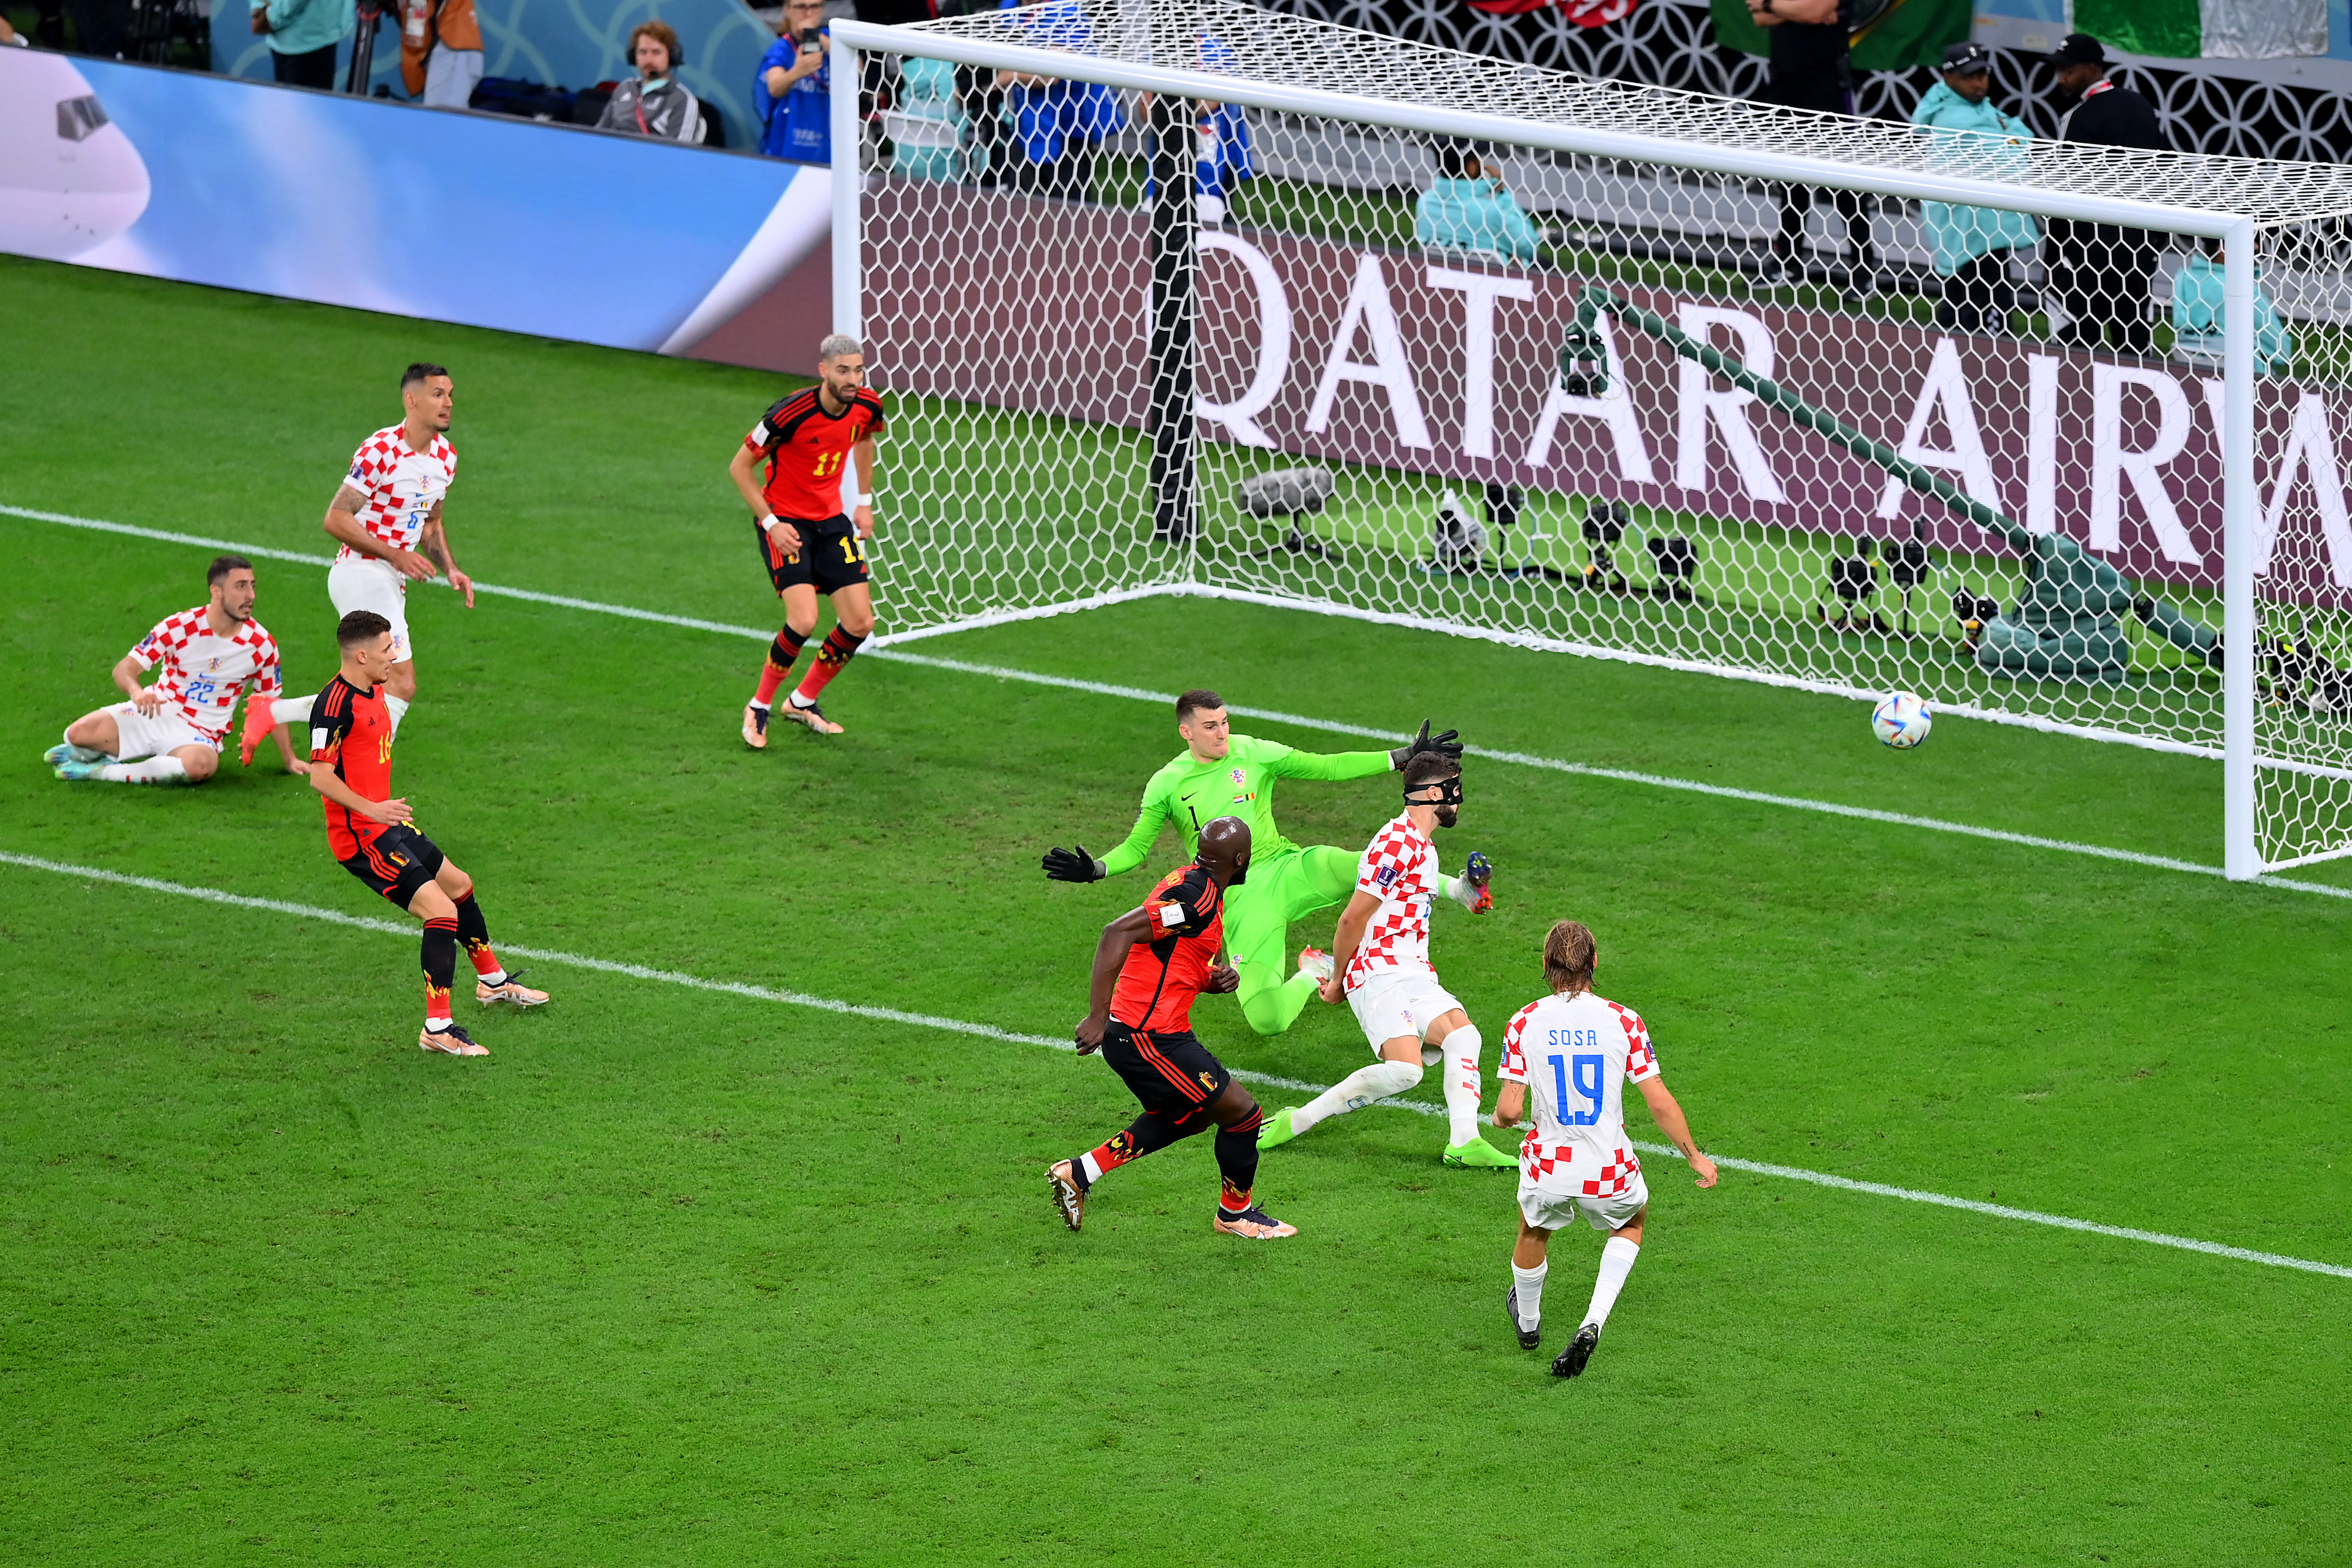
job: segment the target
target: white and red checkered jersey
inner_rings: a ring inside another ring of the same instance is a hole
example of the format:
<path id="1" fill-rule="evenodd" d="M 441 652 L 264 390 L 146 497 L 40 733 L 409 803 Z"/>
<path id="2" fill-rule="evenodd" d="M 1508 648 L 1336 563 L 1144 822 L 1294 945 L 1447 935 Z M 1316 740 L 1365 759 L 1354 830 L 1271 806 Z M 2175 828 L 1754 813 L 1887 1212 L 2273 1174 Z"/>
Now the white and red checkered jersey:
<path id="1" fill-rule="evenodd" d="M 1377 834 L 1360 858 L 1355 889 L 1380 900 L 1347 971 L 1342 988 L 1351 992 L 1375 974 L 1394 971 L 1434 973 L 1428 955 L 1431 901 L 1443 886 L 1433 842 L 1412 823 L 1409 814 L 1400 814 Z"/>
<path id="2" fill-rule="evenodd" d="M 266 702 L 282 696 L 278 647 L 259 621 L 248 619 L 226 637 L 211 630 L 208 605 L 201 605 L 161 621 L 128 655 L 142 671 L 163 665 L 155 687 L 200 733 L 218 743 L 227 733 L 238 692 L 251 684 L 253 702 Z"/>
<path id="3" fill-rule="evenodd" d="M 1626 1007 L 1588 993 L 1545 997 L 1521 1009 L 1507 1026 L 1499 1079 L 1526 1085 L 1534 1124 L 1519 1152 L 1523 1178 L 1555 1194 L 1610 1198 L 1623 1194 L 1642 1167 L 1624 1133 L 1622 1087 L 1657 1077 L 1660 1070 L 1641 1016 Z"/>
<path id="4" fill-rule="evenodd" d="M 413 550 L 424 526 L 454 481 L 457 456 L 447 439 L 436 433 L 426 451 L 420 453 L 409 445 L 403 426 L 397 425 L 373 433 L 357 449 L 344 482 L 366 496 L 356 515 L 363 530 L 375 539 L 404 550 Z M 338 553 L 338 559 L 374 559 L 346 543 Z"/>

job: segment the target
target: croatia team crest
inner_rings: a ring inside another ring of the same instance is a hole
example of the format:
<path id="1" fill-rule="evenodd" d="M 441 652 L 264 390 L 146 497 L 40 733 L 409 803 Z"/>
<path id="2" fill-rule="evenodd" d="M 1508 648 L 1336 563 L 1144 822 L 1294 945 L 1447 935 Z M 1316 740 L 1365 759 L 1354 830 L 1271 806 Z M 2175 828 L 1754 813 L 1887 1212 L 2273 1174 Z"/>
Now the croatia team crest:
<path id="1" fill-rule="evenodd" d="M 1247 773 L 1244 768 L 1235 767 L 1230 770 L 1230 775 L 1236 788 L 1246 786 Z"/>

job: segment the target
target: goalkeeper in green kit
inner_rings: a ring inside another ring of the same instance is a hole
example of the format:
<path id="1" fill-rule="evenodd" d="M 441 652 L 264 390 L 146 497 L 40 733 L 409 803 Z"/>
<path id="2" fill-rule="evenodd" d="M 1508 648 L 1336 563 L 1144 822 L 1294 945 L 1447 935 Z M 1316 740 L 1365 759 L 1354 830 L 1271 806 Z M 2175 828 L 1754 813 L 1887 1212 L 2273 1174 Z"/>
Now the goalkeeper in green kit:
<path id="1" fill-rule="evenodd" d="M 1250 827 L 1254 847 L 1247 881 L 1228 890 L 1223 913 L 1226 959 L 1239 973 L 1238 997 L 1246 1023 L 1260 1035 L 1287 1030 L 1328 972 L 1328 957 L 1308 949 L 1295 973 L 1285 973 L 1288 924 L 1345 903 L 1355 885 L 1359 853 L 1323 846 L 1299 847 L 1282 837 L 1272 817 L 1272 791 L 1276 779 L 1349 780 L 1400 770 L 1415 755 L 1428 752 L 1458 759 L 1464 748 L 1452 730 L 1433 737 L 1426 721 L 1415 740 L 1396 750 L 1318 754 L 1232 732 L 1223 700 L 1213 691 L 1194 689 L 1176 700 L 1178 729 L 1188 748 L 1150 779 L 1133 830 L 1105 859 L 1094 859 L 1084 847 L 1050 849 L 1042 863 L 1050 879 L 1084 883 L 1132 870 L 1144 863 L 1163 826 L 1173 823 L 1192 855 L 1202 825 L 1224 816 L 1240 816 Z"/>

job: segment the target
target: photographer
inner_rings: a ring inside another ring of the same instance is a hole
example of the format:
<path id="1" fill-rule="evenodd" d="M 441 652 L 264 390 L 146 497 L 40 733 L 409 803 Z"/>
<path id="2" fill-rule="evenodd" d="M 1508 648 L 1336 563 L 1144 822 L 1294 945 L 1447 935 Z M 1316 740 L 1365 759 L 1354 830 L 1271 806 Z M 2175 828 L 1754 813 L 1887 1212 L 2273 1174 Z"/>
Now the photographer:
<path id="1" fill-rule="evenodd" d="M 685 142 L 699 142 L 704 129 L 700 102 L 674 79 L 682 59 L 675 30 L 656 19 L 640 24 L 631 34 L 630 48 L 640 79 L 619 84 L 596 123 L 598 128 Z"/>
<path id="2" fill-rule="evenodd" d="M 781 37 L 764 54 L 754 81 L 753 110 L 762 128 L 759 150 L 764 155 L 818 164 L 831 163 L 829 32 L 824 22 L 824 0 L 786 0 Z"/>

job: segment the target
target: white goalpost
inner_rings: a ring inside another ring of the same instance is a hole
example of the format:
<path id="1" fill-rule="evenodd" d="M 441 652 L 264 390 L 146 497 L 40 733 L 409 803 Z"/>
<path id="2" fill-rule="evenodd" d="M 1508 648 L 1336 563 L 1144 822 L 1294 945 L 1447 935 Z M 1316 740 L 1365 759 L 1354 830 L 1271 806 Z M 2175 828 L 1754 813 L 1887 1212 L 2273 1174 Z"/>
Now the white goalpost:
<path id="1" fill-rule="evenodd" d="M 2352 173 L 2336 167 L 2050 143 L 1975 105 L 1923 127 L 1822 115 L 1576 77 L 1314 22 L 1228 0 L 1053 0 L 906 27 L 833 24 L 834 329 L 859 334 L 895 421 L 876 598 L 896 638 L 1168 593 L 1236 598 L 1858 697 L 1914 690 L 1945 711 L 2220 759 L 2226 872 L 2239 879 L 2352 853 L 2352 548 L 2339 435 L 2352 430 Z"/>

